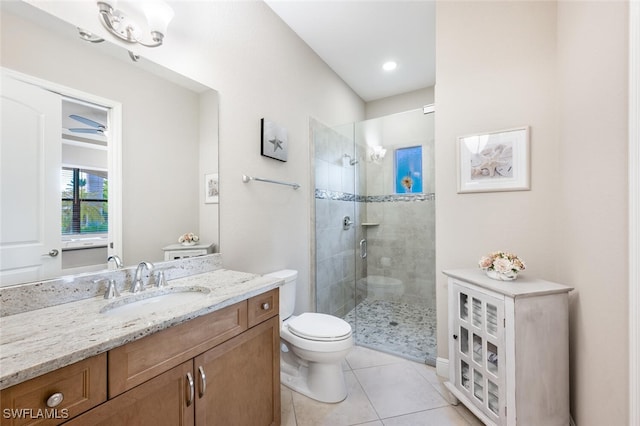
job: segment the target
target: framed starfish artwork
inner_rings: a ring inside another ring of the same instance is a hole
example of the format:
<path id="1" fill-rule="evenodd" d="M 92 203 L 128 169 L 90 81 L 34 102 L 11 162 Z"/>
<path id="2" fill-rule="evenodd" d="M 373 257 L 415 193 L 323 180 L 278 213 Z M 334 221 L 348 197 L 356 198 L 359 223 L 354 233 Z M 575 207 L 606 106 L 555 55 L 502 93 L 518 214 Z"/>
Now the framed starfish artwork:
<path id="1" fill-rule="evenodd" d="M 529 126 L 523 127 L 458 137 L 458 193 L 479 192 L 510 191 L 530 190 Z"/>
<path id="2" fill-rule="evenodd" d="M 267 119 L 263 118 L 261 120 L 261 155 L 281 161 L 286 162 L 288 152 L 287 129 L 279 126 L 275 123 Z"/>

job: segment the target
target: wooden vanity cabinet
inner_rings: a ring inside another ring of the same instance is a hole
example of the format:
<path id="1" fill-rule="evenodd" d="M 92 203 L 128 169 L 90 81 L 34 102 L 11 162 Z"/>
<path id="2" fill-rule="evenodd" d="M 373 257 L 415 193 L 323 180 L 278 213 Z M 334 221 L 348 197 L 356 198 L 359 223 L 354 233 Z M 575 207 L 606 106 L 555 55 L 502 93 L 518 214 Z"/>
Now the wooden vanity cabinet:
<path id="1" fill-rule="evenodd" d="M 196 425 L 218 425 L 222 426 L 235 425 L 280 425 L 279 317 L 276 316 L 250 329 L 246 332 L 214 348 L 195 358 L 195 367 L 197 396 L 196 403 Z M 201 373 L 206 377 L 206 389 L 203 385 Z"/>
<path id="2" fill-rule="evenodd" d="M 109 398 L 112 398 L 136 386 L 181 363 L 191 359 L 209 349 L 247 330 L 247 301 L 243 301 L 214 312 L 132 342 L 109 351 L 108 356 L 108 369 Z"/>
<path id="3" fill-rule="evenodd" d="M 59 369 L 0 391 L 0 404 L 2 411 L 0 415 L 0 425 L 4 426 L 25 425 L 57 425 L 106 401 L 107 400 L 106 383 L 107 376 L 106 361 L 107 355 L 104 353 Z"/>
<path id="4" fill-rule="evenodd" d="M 193 373 L 193 364 L 191 360 L 171 369 L 146 382 L 67 422 L 64 426 L 97 426 L 118 425 L 135 426 L 139 425 L 168 426 L 186 426 L 194 424 L 194 405 L 193 397 L 189 405 L 190 387 L 187 377 Z"/>
<path id="5" fill-rule="evenodd" d="M 73 426 L 88 425 L 151 425 L 155 426 L 198 425 L 276 426 L 280 424 L 280 397 L 278 288 L 225 308 L 111 350 L 108 354 L 109 378 L 109 401 L 66 423 Z"/>

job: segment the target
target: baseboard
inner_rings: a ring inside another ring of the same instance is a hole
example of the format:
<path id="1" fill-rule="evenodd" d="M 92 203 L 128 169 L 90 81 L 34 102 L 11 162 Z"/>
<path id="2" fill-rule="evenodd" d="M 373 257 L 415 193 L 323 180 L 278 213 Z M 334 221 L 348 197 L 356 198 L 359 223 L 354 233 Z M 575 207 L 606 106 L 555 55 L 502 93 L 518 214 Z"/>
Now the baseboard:
<path id="1" fill-rule="evenodd" d="M 449 376 L 449 360 L 447 359 L 438 357 L 436 360 L 436 371 L 437 375 L 444 378 L 448 378 Z"/>

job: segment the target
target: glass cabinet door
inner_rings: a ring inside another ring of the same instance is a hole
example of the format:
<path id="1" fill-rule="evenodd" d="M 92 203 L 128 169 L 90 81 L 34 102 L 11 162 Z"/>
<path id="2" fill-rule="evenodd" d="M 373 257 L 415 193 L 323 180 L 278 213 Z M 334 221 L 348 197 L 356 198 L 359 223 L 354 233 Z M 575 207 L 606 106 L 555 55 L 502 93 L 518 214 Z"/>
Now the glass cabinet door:
<path id="1" fill-rule="evenodd" d="M 453 326 L 454 334 L 453 338 L 459 341 L 454 342 L 455 354 L 453 354 L 457 371 L 454 385 L 464 394 L 490 418 L 498 422 L 500 418 L 500 413 L 504 411 L 505 380 L 504 363 L 499 362 L 504 353 L 505 343 L 504 330 L 504 301 L 502 296 L 489 294 L 489 292 L 473 286 L 460 285 L 454 284 L 455 308 L 453 315 Z"/>

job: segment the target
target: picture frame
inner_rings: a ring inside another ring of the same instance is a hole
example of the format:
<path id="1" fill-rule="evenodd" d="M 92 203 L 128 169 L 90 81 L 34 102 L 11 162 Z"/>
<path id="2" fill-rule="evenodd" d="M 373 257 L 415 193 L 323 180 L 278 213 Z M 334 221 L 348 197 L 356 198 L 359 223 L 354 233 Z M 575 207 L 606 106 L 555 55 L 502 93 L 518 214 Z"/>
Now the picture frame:
<path id="1" fill-rule="evenodd" d="M 530 190 L 530 130 L 529 126 L 514 128 L 491 132 L 468 135 L 459 137 L 457 141 L 458 161 L 457 173 L 458 177 L 458 193 L 513 191 Z"/>
<path id="2" fill-rule="evenodd" d="M 268 119 L 262 118 L 261 121 L 261 155 L 267 157 L 280 161 L 285 162 L 287 161 L 288 153 L 288 134 L 287 129 L 280 126 Z"/>
<path id="3" fill-rule="evenodd" d="M 219 202 L 219 177 L 218 173 L 211 173 L 209 174 L 205 174 L 204 186 L 205 192 L 205 204 L 214 204 Z"/>

